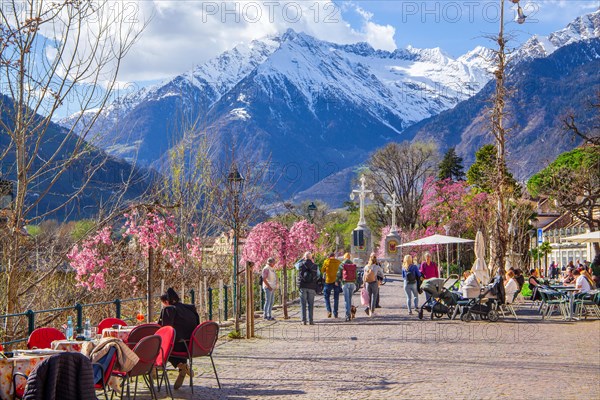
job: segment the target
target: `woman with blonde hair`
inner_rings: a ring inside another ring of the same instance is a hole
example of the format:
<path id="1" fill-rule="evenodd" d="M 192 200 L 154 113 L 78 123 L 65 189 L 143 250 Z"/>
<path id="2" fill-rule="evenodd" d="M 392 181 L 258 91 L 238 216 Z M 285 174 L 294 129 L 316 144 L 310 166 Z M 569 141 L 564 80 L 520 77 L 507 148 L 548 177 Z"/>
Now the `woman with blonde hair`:
<path id="1" fill-rule="evenodd" d="M 512 303 L 515 297 L 515 295 L 519 290 L 519 286 L 515 278 L 515 274 L 513 270 L 508 270 L 505 276 L 506 277 L 505 290 L 505 303 L 508 304 Z"/>
<path id="2" fill-rule="evenodd" d="M 413 259 L 411 255 L 407 253 L 403 260 L 402 271 L 402 275 L 404 282 L 404 290 L 406 294 L 407 298 L 407 304 L 409 315 L 412 315 L 411 299 L 414 305 L 414 309 L 417 310 L 418 306 L 418 294 L 417 281 L 421 276 L 418 266 L 413 263 Z"/>

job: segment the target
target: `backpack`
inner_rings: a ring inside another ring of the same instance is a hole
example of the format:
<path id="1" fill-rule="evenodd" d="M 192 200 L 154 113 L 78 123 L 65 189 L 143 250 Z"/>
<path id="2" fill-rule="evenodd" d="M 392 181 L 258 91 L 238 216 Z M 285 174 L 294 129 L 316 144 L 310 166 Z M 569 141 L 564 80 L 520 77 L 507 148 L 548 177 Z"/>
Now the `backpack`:
<path id="1" fill-rule="evenodd" d="M 305 263 L 303 263 L 300 270 L 300 282 L 306 284 L 310 284 L 316 282 L 317 278 L 316 274 L 315 274 L 309 266 Z"/>
<path id="2" fill-rule="evenodd" d="M 369 268 L 366 273 L 364 277 L 364 281 L 367 283 L 371 283 L 376 281 L 376 275 L 373 269 L 371 268 Z"/>
<path id="3" fill-rule="evenodd" d="M 417 282 L 416 275 L 413 271 L 409 269 L 410 270 L 406 271 L 406 279 L 407 283 L 411 284 Z"/>
<path id="4" fill-rule="evenodd" d="M 342 273 L 342 280 L 346 282 L 355 282 L 357 274 L 356 275 L 357 266 L 354 264 L 345 264 L 341 267 L 343 268 Z"/>

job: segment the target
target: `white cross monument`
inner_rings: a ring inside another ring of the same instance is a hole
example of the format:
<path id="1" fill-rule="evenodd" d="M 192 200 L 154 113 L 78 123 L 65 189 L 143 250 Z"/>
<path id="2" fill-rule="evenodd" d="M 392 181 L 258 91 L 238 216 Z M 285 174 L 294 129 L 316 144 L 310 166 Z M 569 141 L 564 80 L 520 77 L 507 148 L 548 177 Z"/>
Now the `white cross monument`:
<path id="1" fill-rule="evenodd" d="M 392 195 L 392 202 L 385 205 L 385 211 L 392 211 L 392 224 L 389 232 L 385 239 L 385 258 L 388 260 L 390 272 L 401 273 L 402 255 L 400 248 L 401 238 L 397 229 L 396 210 L 403 210 L 402 206 L 397 201 L 397 196 L 395 192 Z"/>
<path id="2" fill-rule="evenodd" d="M 366 179 L 363 174 L 360 179 L 361 184 L 360 189 L 353 190 L 350 196 L 350 200 L 354 200 L 357 193 L 359 200 L 359 220 L 356 228 L 353 232 L 351 252 L 353 257 L 361 260 L 356 260 L 358 266 L 365 265 L 372 250 L 372 242 L 371 232 L 366 223 L 364 208 L 367 195 L 372 199 L 374 198 L 371 190 L 366 189 Z"/>

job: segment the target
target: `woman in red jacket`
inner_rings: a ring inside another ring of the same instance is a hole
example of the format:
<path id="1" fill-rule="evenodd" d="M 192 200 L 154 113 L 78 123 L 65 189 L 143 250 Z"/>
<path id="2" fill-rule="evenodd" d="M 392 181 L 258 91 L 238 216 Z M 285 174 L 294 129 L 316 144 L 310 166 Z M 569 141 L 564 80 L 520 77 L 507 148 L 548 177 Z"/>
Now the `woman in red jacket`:
<path id="1" fill-rule="evenodd" d="M 420 266 L 420 271 L 423 278 L 424 279 L 439 278 L 439 269 L 436 263 L 431 260 L 431 255 L 426 252 L 424 256 L 425 260 Z M 430 294 L 426 292 L 426 299 L 429 300 Z"/>

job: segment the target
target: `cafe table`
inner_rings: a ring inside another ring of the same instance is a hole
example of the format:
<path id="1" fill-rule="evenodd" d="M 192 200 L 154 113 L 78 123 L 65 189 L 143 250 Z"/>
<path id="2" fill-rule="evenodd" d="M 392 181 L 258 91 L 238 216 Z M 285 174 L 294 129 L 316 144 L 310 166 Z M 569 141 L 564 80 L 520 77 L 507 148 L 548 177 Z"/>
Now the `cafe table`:
<path id="1" fill-rule="evenodd" d="M 40 352 L 37 354 L 33 353 L 23 354 L 17 354 L 13 357 L 9 358 L 0 357 L 0 399 L 5 400 L 13 399 L 14 394 L 13 385 L 13 374 L 19 372 L 29 376 L 35 366 L 45 359 L 54 354 L 50 352 Z M 24 379 L 19 379 L 17 382 L 18 388 L 23 389 L 26 383 Z"/>
<path id="2" fill-rule="evenodd" d="M 575 293 L 579 291 L 580 290 L 572 286 L 560 286 L 556 285 L 554 286 L 550 286 L 552 289 L 565 293 L 569 296 L 569 304 L 568 317 L 565 319 L 568 321 L 572 321 L 579 320 L 573 316 L 574 300 Z"/>
<path id="3" fill-rule="evenodd" d="M 103 330 L 102 335 L 104 338 L 108 337 L 112 337 L 120 339 L 124 342 L 127 343 L 128 338 L 130 333 L 136 327 L 134 326 L 120 326 L 117 328 L 107 328 Z"/>
<path id="4" fill-rule="evenodd" d="M 54 350 L 60 350 L 70 352 L 81 352 L 82 346 L 85 341 L 69 340 L 56 340 L 51 343 L 51 348 Z"/>

